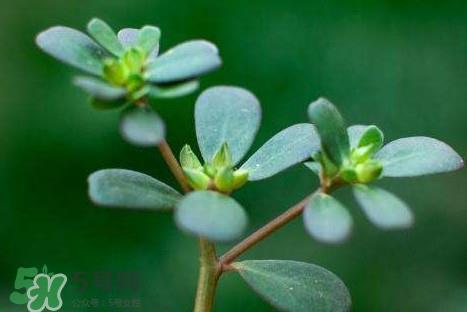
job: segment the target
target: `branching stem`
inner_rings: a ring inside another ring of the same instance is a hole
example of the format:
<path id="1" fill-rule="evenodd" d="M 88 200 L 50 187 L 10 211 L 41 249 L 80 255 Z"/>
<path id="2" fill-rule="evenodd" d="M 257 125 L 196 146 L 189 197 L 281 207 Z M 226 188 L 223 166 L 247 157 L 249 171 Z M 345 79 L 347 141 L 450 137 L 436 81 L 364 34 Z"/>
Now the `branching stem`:
<path id="1" fill-rule="evenodd" d="M 169 144 L 164 140 L 158 146 L 160 152 L 173 175 L 176 179 L 185 193 L 189 192 L 190 188 L 187 181 L 182 169 L 174 155 L 172 150 Z"/>

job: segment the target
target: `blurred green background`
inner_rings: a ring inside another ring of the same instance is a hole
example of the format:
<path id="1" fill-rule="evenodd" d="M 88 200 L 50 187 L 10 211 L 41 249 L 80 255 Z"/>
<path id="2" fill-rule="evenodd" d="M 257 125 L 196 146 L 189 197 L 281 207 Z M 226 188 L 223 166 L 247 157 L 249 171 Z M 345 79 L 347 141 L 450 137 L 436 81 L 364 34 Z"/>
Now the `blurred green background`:
<path id="1" fill-rule="evenodd" d="M 224 62 L 222 69 L 203 79 L 202 88 L 217 84 L 234 84 L 250 89 L 263 102 L 263 123 L 252 151 L 278 131 L 294 123 L 306 121 L 306 106 L 319 96 L 326 96 L 336 103 L 349 123 L 374 123 L 384 129 L 388 141 L 402 136 L 425 135 L 439 138 L 452 146 L 465 158 L 467 151 L 467 1 L 338 1 L 334 0 L 266 1 L 149 0 L 109 1 L 2 0 L 0 14 L 0 96 L 0 311 L 26 311 L 25 306 L 14 306 L 8 302 L 17 268 L 47 265 L 50 271 L 63 273 L 84 272 L 91 284 L 84 293 L 70 281 L 64 291 L 64 311 L 191 311 L 197 272 L 197 241 L 181 233 L 175 227 L 170 214 L 106 210 L 93 206 L 86 196 L 86 178 L 91 172 L 103 168 L 125 168 L 142 171 L 175 185 L 156 150 L 135 148 L 124 143 L 117 131 L 118 112 L 98 113 L 93 111 L 84 94 L 70 83 L 74 71 L 41 53 L 34 45 L 34 36 L 41 30 L 58 23 L 82 29 L 91 17 L 100 16 L 116 28 L 154 24 L 162 28 L 162 51 L 186 39 L 205 38 L 219 45 Z M 336 195 L 349 206 L 355 219 L 353 239 L 341 246 L 331 247 L 318 244 L 306 235 L 299 219 L 244 256 L 249 259 L 292 259 L 316 263 L 333 271 L 343 279 L 352 293 L 354 311 L 467 311 L 467 175 L 465 171 L 415 179 L 384 180 L 380 184 L 401 196 L 413 207 L 417 222 L 412 230 L 399 232 L 382 232 L 367 222 L 346 190 Z M 316 187 L 318 181 L 303 167 L 297 167 L 263 182 L 252 183 L 234 196 L 246 206 L 251 219 L 250 231 L 275 216 Z M 193 104 L 197 95 L 179 99 L 154 103 L 168 125 L 168 139 L 178 153 L 184 143 L 194 144 Z M 221 280 L 215 311 L 275 311 L 245 286 L 238 276 L 229 273 Z M 137 272 L 143 277 L 139 288 L 103 290 L 92 282 L 93 272 L 110 272 L 114 275 L 129 271 Z M 142 308 L 90 308 L 73 306 L 74 299 L 140 299 Z"/>

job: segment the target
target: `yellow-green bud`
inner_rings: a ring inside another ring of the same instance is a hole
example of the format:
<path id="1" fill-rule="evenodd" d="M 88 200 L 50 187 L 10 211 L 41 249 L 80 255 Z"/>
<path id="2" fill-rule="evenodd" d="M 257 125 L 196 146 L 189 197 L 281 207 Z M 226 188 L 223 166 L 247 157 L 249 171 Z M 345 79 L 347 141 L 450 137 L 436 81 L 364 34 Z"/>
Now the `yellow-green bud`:
<path id="1" fill-rule="evenodd" d="M 340 177 L 345 181 L 349 183 L 354 183 L 358 181 L 358 178 L 357 173 L 355 169 L 351 167 L 346 167 L 342 169 L 340 173 Z"/>
<path id="2" fill-rule="evenodd" d="M 183 171 L 191 187 L 195 190 L 204 190 L 208 189 L 211 179 L 203 172 L 199 170 L 191 169 L 187 168 L 183 168 Z"/>
<path id="3" fill-rule="evenodd" d="M 204 165 L 204 169 L 205 175 L 206 173 L 209 177 L 214 178 L 216 174 L 217 171 L 215 167 L 207 163 Z"/>
<path id="4" fill-rule="evenodd" d="M 137 48 L 130 48 L 123 56 L 123 61 L 131 73 L 137 73 L 137 74 L 141 73 L 144 63 L 145 59 L 145 55 L 143 51 Z"/>
<path id="5" fill-rule="evenodd" d="M 218 170 L 214 180 L 214 184 L 217 190 L 228 193 L 232 191 L 233 189 L 233 184 L 234 178 L 233 169 L 229 167 L 223 167 Z"/>
<path id="6" fill-rule="evenodd" d="M 233 190 L 235 190 L 239 188 L 245 184 L 248 180 L 249 173 L 247 170 L 241 169 L 237 169 L 239 170 L 234 171 L 233 176 Z"/>
<path id="7" fill-rule="evenodd" d="M 232 158 L 230 150 L 227 143 L 223 143 L 221 147 L 214 156 L 212 161 L 212 165 L 217 168 L 226 167 L 232 166 Z"/>
<path id="8" fill-rule="evenodd" d="M 374 150 L 374 146 L 373 144 L 369 144 L 369 145 L 364 146 L 353 149 L 351 155 L 351 159 L 353 163 L 361 163 L 365 161 L 370 157 Z"/>
<path id="9" fill-rule="evenodd" d="M 194 153 L 189 145 L 185 145 L 182 149 L 180 153 L 180 163 L 183 168 L 194 169 L 201 169 L 202 165 L 199 160 L 195 153 Z"/>
<path id="10" fill-rule="evenodd" d="M 129 69 L 121 61 L 114 59 L 108 59 L 104 60 L 103 74 L 105 79 L 109 82 L 114 85 L 118 85 L 120 86 L 125 84 L 130 74 Z"/>
<path id="11" fill-rule="evenodd" d="M 368 183 L 376 179 L 381 175 L 383 167 L 382 166 L 379 162 L 372 160 L 370 160 L 358 165 L 355 168 L 356 174 L 357 172 L 358 182 L 363 183 Z"/>

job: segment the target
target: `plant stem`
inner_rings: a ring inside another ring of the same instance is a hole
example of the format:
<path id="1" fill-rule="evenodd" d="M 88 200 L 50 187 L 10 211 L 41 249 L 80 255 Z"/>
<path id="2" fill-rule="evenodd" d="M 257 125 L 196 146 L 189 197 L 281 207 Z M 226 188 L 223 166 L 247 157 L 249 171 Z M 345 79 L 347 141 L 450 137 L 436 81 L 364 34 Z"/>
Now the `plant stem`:
<path id="1" fill-rule="evenodd" d="M 199 239 L 200 251 L 200 267 L 196 297 L 195 302 L 194 312 L 211 312 L 214 301 L 217 285 L 217 283 L 221 273 L 221 268 L 217 258 L 214 244 L 204 239 Z"/>
<path id="2" fill-rule="evenodd" d="M 160 152 L 169 168 L 176 179 L 182 188 L 185 193 L 189 192 L 190 188 L 187 182 L 187 180 L 183 172 L 183 171 L 174 155 L 172 150 L 168 143 L 164 139 L 158 146 Z"/>
<path id="3" fill-rule="evenodd" d="M 324 192 L 321 188 L 311 194 L 295 205 L 290 208 L 282 214 L 271 221 L 250 235 L 227 252 L 220 258 L 220 263 L 223 270 L 229 270 L 229 264 L 253 246 L 264 239 L 283 226 L 301 214 L 307 203 L 313 196 L 319 192 Z"/>
<path id="4" fill-rule="evenodd" d="M 215 245 L 207 240 L 199 238 L 200 262 L 198 284 L 195 301 L 194 312 L 211 312 L 214 300 L 218 280 L 222 271 L 216 254 Z M 187 193 L 191 191 L 184 174 L 168 143 L 164 139 L 158 146 L 161 153 L 167 165 L 185 193 Z"/>

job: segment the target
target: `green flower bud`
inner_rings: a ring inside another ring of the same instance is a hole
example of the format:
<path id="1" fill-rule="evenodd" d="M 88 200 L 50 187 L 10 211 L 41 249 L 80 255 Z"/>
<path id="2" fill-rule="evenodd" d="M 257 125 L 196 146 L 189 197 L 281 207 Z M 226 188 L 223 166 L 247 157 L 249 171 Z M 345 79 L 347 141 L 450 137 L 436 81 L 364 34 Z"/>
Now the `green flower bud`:
<path id="1" fill-rule="evenodd" d="M 188 168 L 183 168 L 183 171 L 188 180 L 188 182 L 193 189 L 196 190 L 205 190 L 209 188 L 210 183 L 211 179 L 203 172 L 202 171 Z"/>
<path id="2" fill-rule="evenodd" d="M 247 170 L 241 169 L 237 169 L 239 170 L 234 171 L 233 176 L 233 190 L 235 190 L 239 188 L 245 184 L 248 180 L 249 173 Z"/>
<path id="3" fill-rule="evenodd" d="M 127 67 L 131 73 L 135 73 L 137 74 L 141 73 L 142 70 L 144 65 L 145 59 L 145 53 L 140 49 L 132 47 L 127 51 L 126 51 L 122 58 L 124 63 Z"/>
<path id="4" fill-rule="evenodd" d="M 363 183 L 368 183 L 376 179 L 381 175 L 383 167 L 382 166 L 379 162 L 373 160 L 369 160 L 365 162 L 356 166 L 355 169 L 358 178 L 358 182 Z"/>
<path id="5" fill-rule="evenodd" d="M 358 181 L 358 178 L 357 173 L 355 169 L 351 167 L 346 167 L 342 169 L 340 173 L 340 177 L 345 181 L 349 183 L 354 183 Z"/>
<path id="6" fill-rule="evenodd" d="M 126 87 L 129 92 L 135 92 L 139 90 L 143 87 L 144 87 L 144 81 L 141 75 L 137 74 L 131 74 L 128 79 L 126 85 Z"/>
<path id="7" fill-rule="evenodd" d="M 234 178 L 233 169 L 229 167 L 223 167 L 218 170 L 214 180 L 214 184 L 219 191 L 227 193 L 231 192 L 233 190 L 233 186 Z"/>
<path id="8" fill-rule="evenodd" d="M 130 74 L 129 70 L 121 61 L 114 59 L 106 59 L 104 61 L 103 74 L 105 79 L 109 82 L 114 85 L 119 85 L 117 86 L 125 85 Z"/>
<path id="9" fill-rule="evenodd" d="M 225 167 L 229 167 L 232 166 L 232 158 L 230 150 L 227 143 L 224 143 L 218 151 L 214 156 L 212 161 L 212 165 L 217 168 Z"/>
<path id="10" fill-rule="evenodd" d="M 367 160 L 372 154 L 374 149 L 374 145 L 373 144 L 369 144 L 369 145 L 364 146 L 353 149 L 351 155 L 351 161 L 354 163 L 361 163 Z"/>
<path id="11" fill-rule="evenodd" d="M 185 145 L 182 149 L 180 153 L 180 163 L 183 168 L 193 169 L 197 169 L 198 170 L 202 168 L 202 165 L 199 160 L 195 153 L 194 153 L 189 145 Z"/>
<path id="12" fill-rule="evenodd" d="M 217 171 L 215 167 L 207 163 L 204 165 L 204 169 L 205 175 L 206 173 L 209 177 L 214 178 L 216 174 Z"/>

